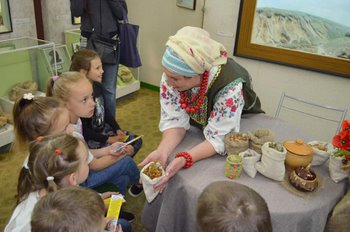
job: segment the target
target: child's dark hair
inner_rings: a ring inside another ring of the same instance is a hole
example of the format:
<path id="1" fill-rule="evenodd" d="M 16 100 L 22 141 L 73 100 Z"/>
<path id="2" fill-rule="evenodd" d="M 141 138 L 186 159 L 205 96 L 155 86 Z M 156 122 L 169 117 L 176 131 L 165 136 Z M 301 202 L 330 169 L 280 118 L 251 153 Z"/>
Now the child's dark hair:
<path id="1" fill-rule="evenodd" d="M 104 204 L 101 197 L 97 193 L 92 190 L 81 187 L 71 186 L 59 190 L 44 197 L 36 204 L 32 214 L 31 223 L 31 231 L 36 232 L 46 231 L 57 232 L 63 231 L 70 232 L 80 231 L 89 232 L 95 232 L 101 230 L 104 218 Z"/>
<path id="2" fill-rule="evenodd" d="M 27 165 L 22 168 L 21 175 L 19 176 L 17 194 L 17 204 L 26 199 L 29 193 L 35 191 L 42 189 L 46 189 L 48 192 L 52 192 L 63 186 L 62 179 L 72 173 L 76 172 L 79 168 L 81 158 L 81 154 L 76 153 L 79 145 L 79 140 L 71 135 L 65 134 L 57 135 L 44 137 L 40 137 L 30 143 L 29 148 L 29 155 Z"/>
<path id="3" fill-rule="evenodd" d="M 89 70 L 90 72 L 91 65 L 91 61 L 99 57 L 98 53 L 93 50 L 85 49 L 77 51 L 73 56 L 72 55 L 71 62 L 70 71 L 78 71 L 78 72 L 82 69 L 88 72 Z"/>
<path id="4" fill-rule="evenodd" d="M 197 213 L 197 222 L 199 229 L 202 232 L 212 231 L 231 232 L 271 232 L 272 228 L 270 214 L 265 200 L 256 192 L 252 189 L 244 185 L 229 181 L 217 181 L 207 186 L 203 191 L 198 200 Z"/>
<path id="5" fill-rule="evenodd" d="M 15 140 L 12 149 L 16 151 L 21 150 L 26 150 L 28 142 L 32 141 L 39 136 L 44 136 L 50 134 L 50 130 L 52 129 L 52 126 L 62 112 L 62 110 L 65 110 L 63 103 L 58 99 L 51 97 L 35 97 L 31 99 L 26 99 L 22 97 L 15 104 L 13 110 L 13 114 L 15 133 Z"/>

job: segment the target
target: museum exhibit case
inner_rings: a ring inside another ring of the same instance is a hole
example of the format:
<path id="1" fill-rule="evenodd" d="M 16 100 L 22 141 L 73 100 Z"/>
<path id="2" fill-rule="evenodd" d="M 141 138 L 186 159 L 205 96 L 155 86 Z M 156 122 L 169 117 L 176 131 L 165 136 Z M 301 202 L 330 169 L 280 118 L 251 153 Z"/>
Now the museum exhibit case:
<path id="1" fill-rule="evenodd" d="M 1 112 L 5 114 L 11 114 L 14 103 L 17 98 L 13 98 L 13 92 L 19 96 L 27 90 L 24 86 L 24 83 L 29 83 L 30 91 L 39 94 L 45 92 L 47 80 L 52 76 L 58 74 L 58 71 L 63 71 L 68 70 L 70 63 L 68 52 L 65 45 L 55 46 L 54 42 L 36 39 L 28 37 L 22 37 L 20 38 L 15 38 L 0 41 L 0 83 L 0 100 Z M 0 147 L 12 142 L 13 138 L 13 126 L 7 123 L 2 127 L 0 129 Z"/>

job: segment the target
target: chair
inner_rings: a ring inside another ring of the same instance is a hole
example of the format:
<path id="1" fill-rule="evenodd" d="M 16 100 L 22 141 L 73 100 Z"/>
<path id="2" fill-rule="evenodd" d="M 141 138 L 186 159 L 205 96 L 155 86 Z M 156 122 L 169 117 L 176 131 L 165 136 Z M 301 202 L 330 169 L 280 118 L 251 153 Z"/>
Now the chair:
<path id="1" fill-rule="evenodd" d="M 286 121 L 294 122 L 295 125 L 299 125 L 303 129 L 309 129 L 310 134 L 316 135 L 318 140 L 321 137 L 326 138 L 327 141 L 330 141 L 333 136 L 338 133 L 341 128 L 342 121 L 344 120 L 347 113 L 348 108 L 338 108 L 331 106 L 323 105 L 315 103 L 299 98 L 288 95 L 283 91 L 275 114 L 275 118 L 281 118 L 285 119 L 288 118 Z M 284 118 L 280 116 L 284 110 L 286 114 Z M 306 117 L 304 116 L 309 116 L 309 121 L 305 122 Z M 315 126 L 318 122 L 318 128 Z M 317 121 L 314 119 L 321 119 Z M 312 132 L 319 132 L 316 134 Z"/>

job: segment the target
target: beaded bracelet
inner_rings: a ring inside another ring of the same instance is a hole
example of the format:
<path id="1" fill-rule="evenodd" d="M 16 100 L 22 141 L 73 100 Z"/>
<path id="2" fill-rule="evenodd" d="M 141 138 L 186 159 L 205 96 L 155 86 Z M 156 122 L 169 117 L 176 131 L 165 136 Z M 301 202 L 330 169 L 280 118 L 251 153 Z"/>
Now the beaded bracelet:
<path id="1" fill-rule="evenodd" d="M 186 163 L 183 168 L 185 169 L 190 168 L 193 164 L 193 160 L 191 155 L 187 152 L 180 152 L 176 154 L 175 158 L 181 157 L 185 158 L 186 162 Z"/>

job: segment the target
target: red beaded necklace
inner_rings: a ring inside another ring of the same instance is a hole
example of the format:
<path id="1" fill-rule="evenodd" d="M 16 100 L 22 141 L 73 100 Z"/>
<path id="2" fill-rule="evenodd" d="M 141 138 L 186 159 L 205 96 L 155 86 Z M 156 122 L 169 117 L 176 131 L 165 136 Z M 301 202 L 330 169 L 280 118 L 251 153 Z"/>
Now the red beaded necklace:
<path id="1" fill-rule="evenodd" d="M 208 71 L 205 71 L 202 76 L 203 79 L 201 84 L 200 89 L 196 96 L 194 96 L 191 100 L 191 94 L 186 94 L 185 91 L 180 91 L 180 96 L 181 96 L 180 100 L 181 108 L 186 110 L 187 113 L 195 113 L 199 110 L 203 103 L 204 99 L 204 95 L 205 95 L 208 83 L 208 78 L 209 74 Z"/>

